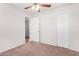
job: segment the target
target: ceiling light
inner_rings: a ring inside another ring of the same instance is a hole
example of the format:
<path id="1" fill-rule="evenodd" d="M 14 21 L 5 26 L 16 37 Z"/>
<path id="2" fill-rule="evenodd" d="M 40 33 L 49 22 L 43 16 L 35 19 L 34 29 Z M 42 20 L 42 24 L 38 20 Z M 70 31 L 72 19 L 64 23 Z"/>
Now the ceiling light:
<path id="1" fill-rule="evenodd" d="M 39 5 L 36 5 L 32 6 L 32 9 L 36 11 L 39 11 L 40 10 L 40 6 Z"/>

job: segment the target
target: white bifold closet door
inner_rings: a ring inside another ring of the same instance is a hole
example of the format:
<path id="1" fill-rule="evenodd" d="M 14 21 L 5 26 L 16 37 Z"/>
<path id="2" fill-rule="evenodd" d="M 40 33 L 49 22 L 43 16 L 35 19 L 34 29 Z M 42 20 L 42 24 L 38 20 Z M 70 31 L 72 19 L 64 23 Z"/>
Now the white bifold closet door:
<path id="1" fill-rule="evenodd" d="M 53 45 L 54 45 L 58 46 L 56 45 L 67 48 L 69 47 L 69 36 L 68 38 L 69 34 L 68 36 L 69 32 L 69 19 L 70 21 L 69 17 L 70 18 L 69 14 L 59 14 L 55 16 L 53 14 L 53 18 L 52 15 L 48 17 L 47 15 L 42 16 L 41 15 L 39 19 L 39 16 L 37 16 L 30 18 L 30 25 L 29 23 L 30 31 L 30 38 L 31 40 L 39 42 L 48 44 Z"/>
<path id="2" fill-rule="evenodd" d="M 69 20 L 69 14 L 59 14 L 61 15 L 57 16 L 57 40 L 58 46 L 59 46 L 63 47 L 68 48 L 69 44 L 68 46 L 69 42 L 69 36 L 68 38 L 69 30 L 69 22 L 70 18 Z"/>
<path id="3" fill-rule="evenodd" d="M 29 33 L 30 31 L 29 37 L 30 35 L 30 40 L 39 42 L 39 17 L 37 15 L 36 17 L 32 17 L 30 18 L 29 27 Z"/>

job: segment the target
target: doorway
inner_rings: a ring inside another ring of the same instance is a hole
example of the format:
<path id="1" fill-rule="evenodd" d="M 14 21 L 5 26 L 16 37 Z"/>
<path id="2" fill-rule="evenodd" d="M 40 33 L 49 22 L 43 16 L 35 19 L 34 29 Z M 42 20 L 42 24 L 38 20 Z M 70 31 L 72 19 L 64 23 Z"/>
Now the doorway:
<path id="1" fill-rule="evenodd" d="M 29 40 L 29 18 L 27 17 L 25 17 L 25 42 L 28 42 Z"/>

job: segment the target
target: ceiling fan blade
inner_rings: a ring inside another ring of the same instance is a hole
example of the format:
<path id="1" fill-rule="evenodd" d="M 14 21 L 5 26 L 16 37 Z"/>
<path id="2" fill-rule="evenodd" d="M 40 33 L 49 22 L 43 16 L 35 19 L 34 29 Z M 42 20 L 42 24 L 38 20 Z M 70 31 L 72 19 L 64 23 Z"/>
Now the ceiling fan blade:
<path id="1" fill-rule="evenodd" d="M 26 9 L 28 9 L 35 5 L 37 5 L 37 3 L 35 3 L 31 6 L 23 8 Z"/>
<path id="2" fill-rule="evenodd" d="M 23 9 L 28 9 L 32 7 L 33 6 L 28 6 L 30 7 L 26 7 Z"/>
<path id="3" fill-rule="evenodd" d="M 51 5 L 49 4 L 40 4 L 41 6 L 46 7 L 51 7 Z"/>

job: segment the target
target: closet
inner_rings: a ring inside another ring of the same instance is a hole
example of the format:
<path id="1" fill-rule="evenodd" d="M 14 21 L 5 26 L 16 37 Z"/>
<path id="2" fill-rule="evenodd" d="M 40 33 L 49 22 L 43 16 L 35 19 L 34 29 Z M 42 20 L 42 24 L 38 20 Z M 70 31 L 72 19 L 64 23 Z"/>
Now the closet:
<path id="1" fill-rule="evenodd" d="M 69 33 L 68 29 L 69 27 L 68 22 L 69 18 L 69 14 L 56 14 L 58 15 L 50 13 L 50 15 L 47 15 L 47 13 L 45 14 L 46 13 L 39 15 L 38 15 L 34 17 L 30 18 L 30 38 L 31 40 L 39 42 L 48 44 L 53 45 L 64 47 L 67 47 L 68 49 L 68 42 L 69 44 L 68 39 L 68 33 L 69 35 L 68 31 Z"/>

